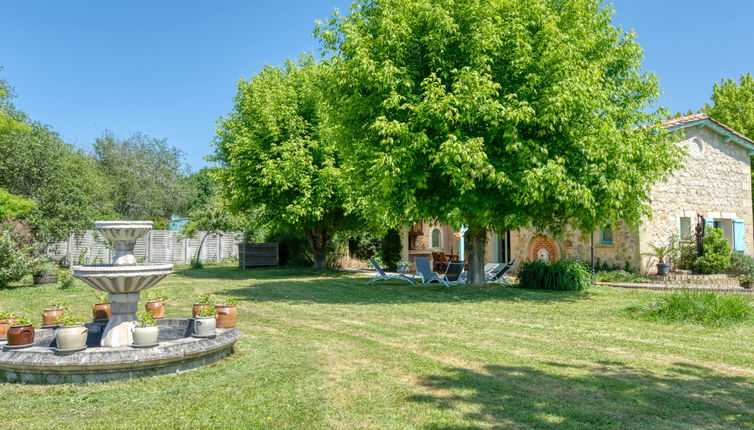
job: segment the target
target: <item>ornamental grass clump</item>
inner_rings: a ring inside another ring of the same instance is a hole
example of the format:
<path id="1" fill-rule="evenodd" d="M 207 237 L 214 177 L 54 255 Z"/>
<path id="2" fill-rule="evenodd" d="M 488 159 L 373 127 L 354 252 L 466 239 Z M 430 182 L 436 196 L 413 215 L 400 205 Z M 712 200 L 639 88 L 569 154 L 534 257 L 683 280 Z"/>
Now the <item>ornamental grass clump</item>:
<path id="1" fill-rule="evenodd" d="M 754 314 L 754 308 L 749 300 L 737 295 L 722 294 L 711 292 L 696 292 L 686 290 L 665 295 L 661 300 L 646 306 L 641 305 L 629 307 L 627 311 L 634 316 L 653 321 L 671 324 L 690 324 L 708 327 L 719 327 L 741 322 L 751 319 Z"/>
<path id="2" fill-rule="evenodd" d="M 580 291 L 585 289 L 591 284 L 591 278 L 590 274 L 584 265 L 576 261 L 562 260 L 551 264 L 540 261 L 523 262 L 518 274 L 520 287 L 524 288 L 569 291 Z"/>

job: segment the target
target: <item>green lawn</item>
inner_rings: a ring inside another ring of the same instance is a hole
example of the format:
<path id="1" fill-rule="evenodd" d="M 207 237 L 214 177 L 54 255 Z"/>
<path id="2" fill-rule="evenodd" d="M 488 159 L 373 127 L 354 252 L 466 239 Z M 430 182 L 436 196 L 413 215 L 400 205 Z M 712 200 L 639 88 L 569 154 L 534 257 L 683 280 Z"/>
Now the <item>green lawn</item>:
<path id="1" fill-rule="evenodd" d="M 202 270 L 183 269 L 160 284 L 170 296 L 167 316 L 186 317 L 195 294 L 211 292 L 219 296 L 235 295 L 241 299 L 239 325 L 244 335 L 235 354 L 215 365 L 183 374 L 102 384 L 45 386 L 2 384 L 1 428 L 188 428 L 300 428 L 304 429 L 395 428 L 453 429 L 491 428 L 634 429 L 754 428 L 754 348 L 751 323 L 718 329 L 665 325 L 629 318 L 622 308 L 656 298 L 660 293 L 597 286 L 585 293 L 528 291 L 515 288 L 414 286 L 396 282 L 367 285 L 365 279 L 341 273 L 300 270 L 243 270 L 225 267 L 209 267 Z M 94 297 L 83 284 L 62 293 L 53 286 L 0 289 L 0 305 L 4 311 L 27 307 L 37 311 L 52 299 L 64 296 L 80 314 L 89 314 Z"/>

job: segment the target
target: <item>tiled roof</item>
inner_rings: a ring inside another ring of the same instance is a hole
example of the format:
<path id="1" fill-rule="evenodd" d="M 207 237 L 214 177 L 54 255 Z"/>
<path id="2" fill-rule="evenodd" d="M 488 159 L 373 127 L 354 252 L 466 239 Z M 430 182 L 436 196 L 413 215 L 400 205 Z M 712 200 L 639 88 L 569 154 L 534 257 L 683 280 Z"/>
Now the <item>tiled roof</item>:
<path id="1" fill-rule="evenodd" d="M 750 144 L 754 146 L 754 140 L 753 140 L 738 132 L 726 125 L 705 114 L 695 114 L 691 115 L 669 119 L 664 124 L 664 128 L 681 128 L 686 125 L 692 125 L 692 123 L 696 123 L 704 121 L 710 121 L 720 127 Z"/>

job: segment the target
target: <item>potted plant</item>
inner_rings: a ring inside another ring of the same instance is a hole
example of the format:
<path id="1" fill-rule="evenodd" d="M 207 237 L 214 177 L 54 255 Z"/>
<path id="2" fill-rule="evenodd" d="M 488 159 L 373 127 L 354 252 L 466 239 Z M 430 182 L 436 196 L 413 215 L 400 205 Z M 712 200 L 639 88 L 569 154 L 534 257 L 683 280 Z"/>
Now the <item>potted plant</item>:
<path id="1" fill-rule="evenodd" d="M 14 322 L 11 323 L 7 333 L 7 343 L 6 348 L 12 349 L 23 348 L 33 345 L 35 332 L 27 313 L 19 315 L 14 315 L 13 318 Z"/>
<path id="2" fill-rule="evenodd" d="M 65 313 L 65 310 L 69 303 L 62 301 L 57 300 L 52 302 L 49 308 L 43 310 L 42 315 L 43 319 L 42 326 L 54 326 L 57 324 L 57 320 Z"/>
<path id="3" fill-rule="evenodd" d="M 672 255 L 676 248 L 671 243 L 658 245 L 650 243 L 649 246 L 653 251 L 648 253 L 643 253 L 643 255 L 653 257 L 658 259 L 658 263 L 656 264 L 657 270 L 657 275 L 661 276 L 665 276 L 669 273 L 670 265 L 667 261 L 668 257 Z"/>
<path id="4" fill-rule="evenodd" d="M 7 337 L 7 333 L 10 326 L 12 324 L 16 321 L 12 313 L 6 312 L 2 312 L 0 315 L 0 340 L 5 340 Z"/>
<path id="5" fill-rule="evenodd" d="M 215 309 L 217 314 L 216 323 L 216 328 L 234 328 L 236 324 L 237 314 L 237 306 L 239 302 L 237 298 L 229 298 L 221 304 L 215 304 Z"/>
<path id="6" fill-rule="evenodd" d="M 210 307 L 214 300 L 211 294 L 205 294 L 198 296 L 197 301 L 193 304 L 192 311 L 192 317 L 196 317 L 200 309 L 204 307 Z"/>
<path id="7" fill-rule="evenodd" d="M 151 313 L 154 319 L 160 319 L 164 318 L 165 308 L 164 304 L 168 297 L 162 290 L 149 290 L 147 293 L 147 302 L 145 306 L 146 310 Z"/>
<path id="8" fill-rule="evenodd" d="M 93 318 L 96 321 L 100 321 L 109 320 L 111 316 L 111 312 L 109 300 L 109 293 L 95 290 L 94 294 L 96 298 L 96 303 L 92 306 Z"/>
<path id="9" fill-rule="evenodd" d="M 194 331 L 193 336 L 205 338 L 208 337 L 214 337 L 216 328 L 216 311 L 214 307 L 210 306 L 204 306 L 199 309 L 194 321 Z"/>
<path id="10" fill-rule="evenodd" d="M 754 282 L 754 273 L 746 273 L 748 274 L 743 274 L 738 277 L 738 280 L 741 287 L 747 289 L 751 289 Z"/>
<path id="11" fill-rule="evenodd" d="M 133 340 L 132 347 L 143 348 L 158 346 L 159 328 L 152 313 L 148 311 L 144 311 L 139 313 L 138 317 L 139 319 L 132 330 L 133 336 Z"/>
<path id="12" fill-rule="evenodd" d="M 58 266 L 44 257 L 34 262 L 33 281 L 34 285 L 49 284 L 58 282 Z"/>
<path id="13" fill-rule="evenodd" d="M 83 324 L 84 320 L 77 317 L 69 312 L 65 312 L 55 322 L 60 326 L 56 331 L 56 337 L 57 351 L 62 352 L 71 352 L 83 350 L 87 348 L 88 328 Z"/>

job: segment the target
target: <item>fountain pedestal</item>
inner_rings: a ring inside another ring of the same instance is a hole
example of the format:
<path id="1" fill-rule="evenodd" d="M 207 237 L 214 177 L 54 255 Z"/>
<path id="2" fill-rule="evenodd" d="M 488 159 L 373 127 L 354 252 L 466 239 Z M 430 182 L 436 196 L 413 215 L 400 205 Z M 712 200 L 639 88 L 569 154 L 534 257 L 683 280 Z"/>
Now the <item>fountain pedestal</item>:
<path id="1" fill-rule="evenodd" d="M 104 329 L 101 341 L 101 346 L 106 346 L 113 347 L 131 345 L 133 342 L 132 329 L 134 325 L 133 322 L 137 320 L 136 315 L 140 294 L 140 292 L 135 293 L 115 294 L 110 294 L 111 313 L 111 317 L 107 325 Z"/>

